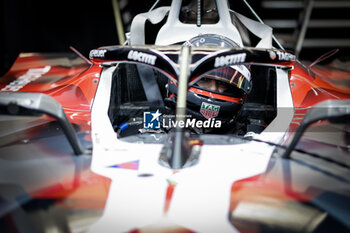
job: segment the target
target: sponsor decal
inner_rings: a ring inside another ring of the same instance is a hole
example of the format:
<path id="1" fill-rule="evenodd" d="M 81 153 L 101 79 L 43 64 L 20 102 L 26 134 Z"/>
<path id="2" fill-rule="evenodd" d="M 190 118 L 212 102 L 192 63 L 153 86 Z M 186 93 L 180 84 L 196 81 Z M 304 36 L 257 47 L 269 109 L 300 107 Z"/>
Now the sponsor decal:
<path id="1" fill-rule="evenodd" d="M 218 67 L 227 66 L 239 63 L 241 63 L 245 62 L 246 56 L 246 54 L 245 53 L 242 53 L 238 54 L 230 55 L 218 57 L 215 58 L 215 62 L 214 67 Z"/>
<path id="2" fill-rule="evenodd" d="M 287 52 L 283 52 L 277 51 L 277 53 L 279 60 L 284 61 L 291 61 L 295 60 L 295 56 Z"/>
<path id="3" fill-rule="evenodd" d="M 270 51 L 269 54 L 271 59 L 274 60 L 275 60 L 277 56 L 275 52 L 274 51 Z"/>
<path id="4" fill-rule="evenodd" d="M 108 51 L 105 49 L 93 49 L 95 50 L 91 50 L 89 56 L 93 58 L 102 58 L 106 55 L 104 54 Z"/>
<path id="5" fill-rule="evenodd" d="M 3 91 L 9 91 L 14 92 L 18 91 L 28 84 L 29 83 L 36 80 L 41 77 L 45 74 L 50 71 L 51 67 L 52 66 L 45 66 L 44 68 L 40 68 L 30 69 L 24 74 L 19 77 L 15 80 L 10 83 L 0 90 Z"/>
<path id="6" fill-rule="evenodd" d="M 160 123 L 161 121 L 161 114 L 158 109 L 156 112 L 144 112 L 143 117 L 143 128 L 146 129 L 160 129 L 161 125 Z"/>
<path id="7" fill-rule="evenodd" d="M 156 65 L 155 64 L 157 57 L 154 55 L 149 54 L 132 50 L 128 53 L 128 57 L 126 57 L 130 60 L 137 61 L 148 64 L 152 65 Z"/>
<path id="8" fill-rule="evenodd" d="M 200 112 L 205 118 L 209 119 L 217 117 L 219 113 L 220 107 L 220 106 L 215 105 L 204 102 L 202 102 Z"/>

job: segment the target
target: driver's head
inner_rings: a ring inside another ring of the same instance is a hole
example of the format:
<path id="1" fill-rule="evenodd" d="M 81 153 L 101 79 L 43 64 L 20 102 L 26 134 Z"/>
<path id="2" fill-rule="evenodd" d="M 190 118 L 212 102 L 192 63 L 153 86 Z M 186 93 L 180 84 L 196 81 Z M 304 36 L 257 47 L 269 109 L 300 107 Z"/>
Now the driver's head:
<path id="1" fill-rule="evenodd" d="M 241 94 L 243 95 L 248 93 L 251 86 L 250 79 L 250 71 L 246 66 L 242 65 L 236 65 L 224 68 L 217 69 L 208 73 L 204 75 L 198 80 L 194 86 L 210 91 L 220 93 L 226 93 L 229 95 L 235 92 L 236 95 Z"/>
<path id="2" fill-rule="evenodd" d="M 232 121 L 240 109 L 251 87 L 251 82 L 250 71 L 248 67 L 244 65 L 235 65 L 230 67 L 220 68 L 212 71 L 200 77 L 194 85 L 190 87 L 187 97 L 187 112 L 197 118 L 203 119 L 215 118 L 224 122 L 228 122 Z M 204 34 L 193 38 L 186 42 L 186 45 L 195 46 L 210 46 L 233 47 L 238 47 L 237 44 L 225 37 L 212 34 Z M 169 83 L 169 90 L 172 98 L 176 100 L 177 86 L 173 83 Z"/>

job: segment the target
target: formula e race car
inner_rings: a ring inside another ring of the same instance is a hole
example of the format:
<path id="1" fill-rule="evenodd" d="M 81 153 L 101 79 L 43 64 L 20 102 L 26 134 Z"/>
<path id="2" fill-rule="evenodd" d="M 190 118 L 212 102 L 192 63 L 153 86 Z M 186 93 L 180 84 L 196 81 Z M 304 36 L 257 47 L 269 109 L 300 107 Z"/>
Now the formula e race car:
<path id="1" fill-rule="evenodd" d="M 275 49 L 271 27 L 230 10 L 227 1 L 184 1 L 176 0 L 168 7 L 160 7 L 134 17 L 126 45 L 105 47 L 90 50 L 90 61 L 73 54 L 50 54 L 22 53 L 7 74 L 0 79 L 0 232 L 289 232 L 350 232 L 350 216 L 350 71 L 316 66 L 308 67 L 297 60 L 295 56 L 281 47 Z"/>

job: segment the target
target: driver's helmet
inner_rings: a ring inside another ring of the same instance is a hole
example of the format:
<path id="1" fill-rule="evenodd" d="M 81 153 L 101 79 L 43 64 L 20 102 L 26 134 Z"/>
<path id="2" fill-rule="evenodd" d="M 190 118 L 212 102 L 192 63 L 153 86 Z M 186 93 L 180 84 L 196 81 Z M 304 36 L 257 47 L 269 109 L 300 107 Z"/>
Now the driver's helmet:
<path id="1" fill-rule="evenodd" d="M 235 65 L 228 67 L 220 68 L 205 74 L 194 84 L 189 89 L 187 97 L 187 113 L 198 119 L 204 120 L 214 118 L 225 124 L 232 122 L 243 104 L 245 99 L 251 88 L 251 77 L 249 68 L 244 65 Z M 195 37 L 186 42 L 185 45 L 192 46 L 210 46 L 233 47 L 239 47 L 236 43 L 225 37 L 213 34 L 204 34 Z M 173 81 L 168 82 L 169 98 L 176 103 L 177 86 Z"/>

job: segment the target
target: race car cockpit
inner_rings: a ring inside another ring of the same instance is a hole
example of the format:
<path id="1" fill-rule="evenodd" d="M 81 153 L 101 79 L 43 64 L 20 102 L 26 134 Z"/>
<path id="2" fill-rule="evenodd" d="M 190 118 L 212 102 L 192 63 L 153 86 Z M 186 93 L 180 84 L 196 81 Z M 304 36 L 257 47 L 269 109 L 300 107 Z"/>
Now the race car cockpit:
<path id="1" fill-rule="evenodd" d="M 90 57 L 106 66 L 115 66 L 112 76 L 112 81 L 108 112 L 109 119 L 119 139 L 132 142 L 139 141 L 129 137 L 142 137 L 142 142 L 163 143 L 162 135 L 180 126 L 194 135 L 234 135 L 242 137 L 262 133 L 275 118 L 277 114 L 277 67 L 288 67 L 289 62 L 293 60 L 294 56 L 272 47 L 272 36 L 271 28 L 256 21 L 247 18 L 233 11 L 229 14 L 228 6 L 221 1 L 209 1 L 217 4 L 203 2 L 206 13 L 204 18 L 198 17 L 195 23 L 191 17 L 186 21 L 184 17 L 192 12 L 193 6 L 193 1 L 173 1 L 171 7 L 160 7 L 135 17 L 131 26 L 128 41 L 129 46 L 111 47 L 106 47 L 91 51 Z M 256 35 L 260 40 L 252 47 L 245 47 L 247 34 L 243 35 L 247 31 Z M 181 65 L 184 60 L 183 47 L 190 47 L 184 69 Z M 185 85 L 186 97 L 180 97 L 177 92 L 180 85 Z M 187 72 L 188 79 L 182 84 L 179 80 L 182 72 Z M 214 8 L 216 13 L 210 14 L 206 11 Z M 149 35 L 156 35 L 152 42 L 148 37 Z M 207 15 L 211 15 L 216 19 L 208 20 Z M 183 110 L 179 109 L 178 104 L 181 100 Z M 185 122 L 179 122 L 178 115 Z M 221 140 L 214 139 L 215 143 Z M 201 11 L 202 6 L 196 10 Z M 151 41 L 154 45 L 148 45 Z M 149 133 L 153 137 L 148 138 Z"/>
<path id="2" fill-rule="evenodd" d="M 250 132 L 258 134 L 275 118 L 277 109 L 276 100 L 276 72 L 274 67 L 262 66 L 251 64 L 248 69 L 246 65 L 238 65 L 215 69 L 200 76 L 188 87 L 186 117 L 189 121 L 188 129 L 195 134 L 231 134 L 243 136 Z M 110 101 L 108 114 L 119 138 L 142 133 L 168 133 L 175 125 L 177 94 L 177 83 L 158 70 L 147 67 L 145 65 L 120 63 L 116 68 L 113 74 Z M 160 125 L 149 127 L 145 126 L 147 119 L 146 114 L 151 114 L 158 111 L 161 115 L 159 119 Z M 202 122 L 211 121 L 208 127 L 192 124 L 193 120 Z M 193 59 L 205 56 L 202 54 L 193 55 Z M 216 121 L 220 122 L 219 126 L 215 125 Z M 241 73 L 245 73 L 246 77 Z"/>

